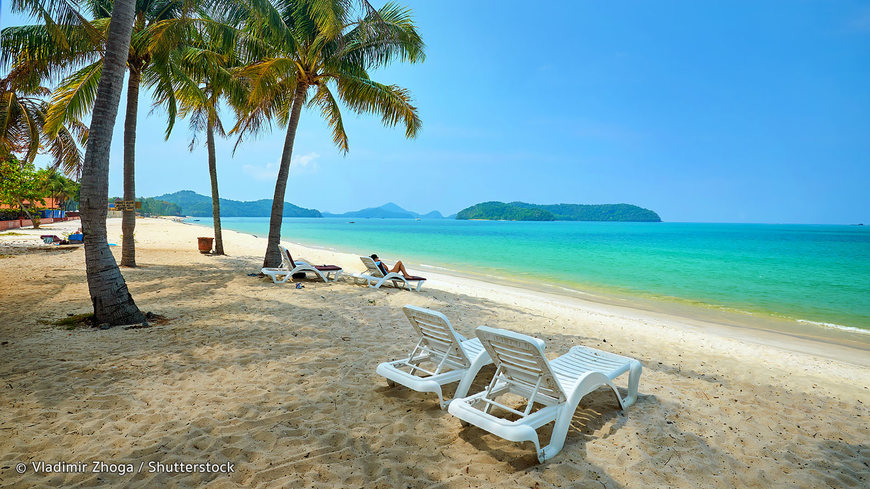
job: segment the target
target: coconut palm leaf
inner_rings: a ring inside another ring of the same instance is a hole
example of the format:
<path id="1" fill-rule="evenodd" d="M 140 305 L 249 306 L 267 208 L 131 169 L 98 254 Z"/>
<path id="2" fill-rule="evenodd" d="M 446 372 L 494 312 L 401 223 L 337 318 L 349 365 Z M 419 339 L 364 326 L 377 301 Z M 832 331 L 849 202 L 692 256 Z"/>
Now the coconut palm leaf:
<path id="1" fill-rule="evenodd" d="M 57 134 L 63 124 L 70 120 L 81 120 L 91 109 L 96 98 L 97 90 L 102 71 L 103 63 L 101 59 L 83 68 L 65 79 L 56 89 L 49 108 L 46 120 L 46 132 L 51 135 Z"/>
<path id="2" fill-rule="evenodd" d="M 421 126 L 422 122 L 417 113 L 417 109 L 411 102 L 410 91 L 395 85 L 384 85 L 365 78 L 348 74 L 343 74 L 336 77 L 340 98 L 348 107 L 357 112 L 373 113 L 381 115 L 383 124 L 392 127 L 399 123 L 404 123 L 406 137 L 411 138 L 415 137 Z"/>
<path id="3" fill-rule="evenodd" d="M 340 108 L 328 87 L 325 83 L 321 83 L 317 88 L 316 92 L 309 103 L 309 105 L 317 105 L 321 110 L 321 114 L 328 123 L 332 129 L 333 141 L 343 153 L 349 152 L 349 145 L 347 135 L 344 128 Z"/>

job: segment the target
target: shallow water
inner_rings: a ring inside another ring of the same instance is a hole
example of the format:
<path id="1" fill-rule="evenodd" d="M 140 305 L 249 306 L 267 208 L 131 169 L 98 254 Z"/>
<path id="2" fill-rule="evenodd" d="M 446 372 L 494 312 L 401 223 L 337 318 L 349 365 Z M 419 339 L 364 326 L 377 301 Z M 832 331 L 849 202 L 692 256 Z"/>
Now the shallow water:
<path id="1" fill-rule="evenodd" d="M 870 330 L 870 228 L 861 226 L 675 223 L 536 222 L 376 219 L 327 218 L 319 219 L 285 218 L 281 236 L 286 240 L 360 254 L 377 253 L 388 260 L 395 259 L 450 270 L 537 283 L 546 283 L 571 289 L 617 293 L 767 315 L 840 328 Z M 268 218 L 223 218 L 224 228 L 265 236 L 268 231 Z M 210 224 L 210 219 L 202 219 L 196 224 Z"/>

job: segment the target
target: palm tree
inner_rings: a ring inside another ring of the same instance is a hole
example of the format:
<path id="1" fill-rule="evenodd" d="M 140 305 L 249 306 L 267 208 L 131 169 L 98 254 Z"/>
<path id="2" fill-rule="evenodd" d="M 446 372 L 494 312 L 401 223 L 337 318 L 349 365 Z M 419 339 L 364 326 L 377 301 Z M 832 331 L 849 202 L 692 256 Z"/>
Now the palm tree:
<path id="1" fill-rule="evenodd" d="M 101 76 L 92 100 L 93 111 L 81 173 L 80 204 L 82 226 L 84 234 L 86 273 L 95 316 L 97 323 L 126 324 L 144 321 L 145 317 L 135 305 L 109 247 L 106 236 L 106 217 L 108 198 L 108 173 L 110 145 L 120 97 L 130 43 L 136 0 L 115 0 L 111 19 L 106 24 L 105 47 L 99 55 L 103 58 Z M 63 70 L 69 59 L 76 59 L 83 52 L 82 45 L 98 37 L 99 29 L 88 22 L 69 0 L 16 0 L 13 4 L 14 9 L 28 12 L 44 20 L 44 24 L 13 33 L 7 37 L 7 28 L 3 32 L 2 60 L 15 57 L 30 81 L 53 76 Z M 13 39 L 29 38 L 31 42 L 8 42 Z"/>
<path id="2" fill-rule="evenodd" d="M 40 171 L 40 176 L 42 180 L 42 188 L 54 202 L 60 210 L 65 208 L 67 203 L 78 193 L 79 187 L 79 183 L 67 178 L 55 170 L 48 168 Z"/>
<path id="3" fill-rule="evenodd" d="M 238 65 L 237 47 L 245 42 L 240 31 L 231 26 L 226 19 L 214 18 L 205 11 L 201 11 L 198 19 L 190 21 L 162 22 L 163 29 L 155 31 L 154 39 L 158 44 L 163 36 L 177 34 L 169 32 L 180 27 L 189 45 L 169 53 L 171 60 L 165 64 L 168 76 L 164 76 L 162 80 L 171 80 L 174 90 L 163 90 L 164 96 L 155 103 L 169 105 L 170 120 L 166 133 L 167 140 L 171 132 L 176 112 L 183 117 L 190 116 L 190 127 L 193 137 L 189 147 L 191 151 L 196 147 L 199 134 L 205 133 L 211 186 L 216 255 L 224 255 L 220 217 L 220 202 L 216 164 L 215 134 L 226 138 L 226 132 L 220 116 L 220 107 L 223 100 L 230 100 L 235 106 L 243 103 L 245 95 L 244 86 L 232 73 L 231 68 Z M 199 29 L 187 29 L 195 24 Z"/>
<path id="4" fill-rule="evenodd" d="M 250 9 L 246 29 L 255 37 L 263 40 L 266 51 L 259 59 L 238 70 L 238 75 L 250 84 L 250 97 L 243 110 L 244 116 L 233 130 L 241 139 L 245 133 L 262 131 L 274 120 L 287 128 L 273 199 L 269 235 L 263 267 L 275 267 L 281 262 L 278 248 L 283 215 L 283 205 L 295 137 L 303 104 L 317 107 L 332 129 L 333 141 L 344 154 L 349 148 L 338 100 L 356 113 L 374 113 L 380 115 L 385 126 L 404 124 L 406 137 L 414 138 L 421 126 L 421 121 L 406 89 L 373 81 L 367 72 L 397 59 L 410 62 L 418 62 L 424 59 L 423 44 L 412 19 L 410 10 L 391 3 L 376 11 L 364 2 L 364 16 L 355 18 L 348 1 L 286 0 L 274 3 L 251 0 L 255 5 Z"/>
<path id="5" fill-rule="evenodd" d="M 4 52 L 22 52 L 35 63 L 43 74 L 60 72 L 66 64 L 86 65 L 64 79 L 57 88 L 47 115 L 46 126 L 50 135 L 59 129 L 65 121 L 81 119 L 93 106 L 104 67 L 103 52 L 113 4 L 103 0 L 86 0 L 82 3 L 94 20 L 79 22 L 77 29 L 65 25 L 67 45 L 55 46 L 56 33 L 46 25 L 27 26 L 10 28 L 10 43 L 3 47 Z M 162 86 L 159 82 L 162 71 L 158 68 L 161 62 L 167 60 L 167 56 L 155 56 L 151 34 L 156 25 L 164 20 L 182 17 L 190 5 L 185 0 L 137 0 L 135 4 L 134 23 L 126 65 L 129 70 L 124 133 L 124 201 L 135 201 L 135 147 L 139 92 L 143 83 L 158 90 Z M 122 250 L 121 265 L 135 267 L 135 210 L 124 210 L 122 217 Z M 168 51 L 165 46 L 158 46 L 162 53 Z"/>
<path id="6" fill-rule="evenodd" d="M 85 256 L 88 284 L 96 322 L 114 325 L 143 322 L 145 318 L 129 293 L 124 279 L 108 245 L 106 234 L 106 218 L 108 199 L 108 174 L 110 147 L 129 50 L 136 0 L 115 0 L 105 46 L 105 54 L 102 61 L 102 71 L 93 105 L 92 119 L 82 172 L 82 183 L 80 191 L 80 207 L 85 249 Z"/>
<path id="7" fill-rule="evenodd" d="M 12 71 L 7 77 L 0 79 L 0 155 L 14 153 L 20 155 L 22 163 L 32 163 L 39 153 L 49 153 L 53 159 L 52 169 L 60 169 L 66 174 L 77 178 L 81 171 L 82 155 L 78 145 L 86 142 L 88 130 L 80 121 L 72 120 L 61 126 L 53 136 L 47 135 L 44 127 L 48 104 L 44 99 L 50 92 L 46 88 L 39 86 L 32 87 L 22 86 L 20 79 L 16 77 L 17 71 L 14 67 Z"/>

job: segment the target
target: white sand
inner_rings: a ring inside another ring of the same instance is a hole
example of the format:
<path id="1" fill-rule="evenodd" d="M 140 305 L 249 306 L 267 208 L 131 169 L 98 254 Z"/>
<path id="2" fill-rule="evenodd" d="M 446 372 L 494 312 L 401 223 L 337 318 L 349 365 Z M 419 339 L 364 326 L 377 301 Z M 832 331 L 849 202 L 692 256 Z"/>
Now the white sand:
<path id="1" fill-rule="evenodd" d="M 64 486 L 187 487 L 661 487 L 862 487 L 870 480 L 870 366 L 866 350 L 676 317 L 411 269 L 429 277 L 422 293 L 369 289 L 346 280 L 328 284 L 306 281 L 303 290 L 246 275 L 259 269 L 265 240 L 225 230 L 227 257 L 203 256 L 196 251 L 196 235 L 211 235 L 208 229 L 157 219 L 142 219 L 136 226 L 138 268 L 123 271 L 139 307 L 171 318 L 169 323 L 145 329 L 71 330 L 41 323 L 90 310 L 81 249 L 17 253 L 2 244 L 12 241 L 39 243 L 36 237 L 0 235 L 0 424 L 0 487 Z M 604 389 L 583 399 L 561 454 L 539 466 L 531 444 L 513 444 L 461 423 L 439 408 L 435 396 L 389 387 L 374 371 L 377 363 L 405 355 L 413 344 L 412 332 L 400 310 L 406 302 L 442 311 L 468 337 L 479 324 L 508 328 L 543 338 L 552 357 L 579 343 L 638 358 L 644 365 L 639 402 L 623 413 Z M 146 463 L 142 474 L 93 474 L 16 474 L 15 463 L 68 462 Z M 235 462 L 235 472 L 229 475 L 148 473 L 147 462 Z M 295 255 L 357 271 L 363 268 L 357 257 L 290 245 Z M 39 236 L 79 226 L 70 221 L 18 232 Z M 120 219 L 110 221 L 110 241 L 119 243 Z"/>

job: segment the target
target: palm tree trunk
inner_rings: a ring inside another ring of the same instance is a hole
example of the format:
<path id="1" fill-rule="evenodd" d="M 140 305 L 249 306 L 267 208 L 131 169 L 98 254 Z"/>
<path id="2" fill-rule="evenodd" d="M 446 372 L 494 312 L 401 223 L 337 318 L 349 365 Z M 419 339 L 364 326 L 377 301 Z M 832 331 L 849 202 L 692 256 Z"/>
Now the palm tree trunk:
<path id="1" fill-rule="evenodd" d="M 278 267 L 281 263 L 280 251 L 278 247 L 280 243 L 280 232 L 282 224 L 285 193 L 294 143 L 305 93 L 307 86 L 300 83 L 296 89 L 286 134 L 272 205 L 269 233 L 263 267 Z"/>
<path id="2" fill-rule="evenodd" d="M 131 66 L 128 82 L 127 101 L 124 132 L 124 163 L 123 172 L 124 192 L 124 200 L 128 202 L 135 200 L 135 146 L 139 90 L 141 79 L 141 74 L 138 69 Z M 135 256 L 135 243 L 134 239 L 135 227 L 135 209 L 129 209 L 125 208 L 122 213 L 122 247 L 121 266 L 136 267 Z"/>
<path id="3" fill-rule="evenodd" d="M 109 158 L 113 127 L 116 119 L 127 59 L 132 28 L 135 0 L 115 0 L 107 40 L 103 69 L 93 109 L 89 135 L 83 164 L 80 193 L 80 208 L 84 240 L 87 280 L 97 323 L 128 324 L 144 321 L 144 316 L 137 307 L 128 291 L 126 284 L 108 245 L 106 235 L 106 223 L 108 196 L 108 178 Z"/>
<path id="4" fill-rule="evenodd" d="M 207 124 L 207 138 L 208 160 L 213 206 L 213 216 L 215 239 L 215 255 L 225 255 L 223 246 L 221 229 L 219 196 L 216 163 L 214 132 L 213 122 L 210 119 Z"/>

